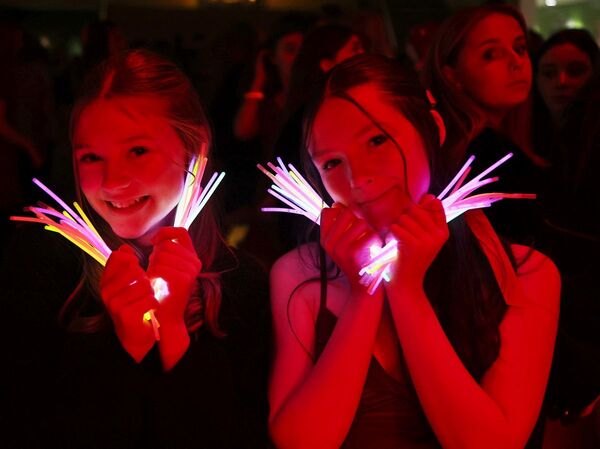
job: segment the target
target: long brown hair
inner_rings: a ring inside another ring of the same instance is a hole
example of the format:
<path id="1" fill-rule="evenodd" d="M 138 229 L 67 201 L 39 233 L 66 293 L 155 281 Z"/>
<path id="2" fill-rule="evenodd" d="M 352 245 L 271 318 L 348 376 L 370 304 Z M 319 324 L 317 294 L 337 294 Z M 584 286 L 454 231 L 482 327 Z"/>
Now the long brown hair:
<path id="1" fill-rule="evenodd" d="M 421 75 L 422 83 L 435 97 L 440 112 L 446 123 L 447 137 L 443 149 L 448 169 L 453 173 L 464 158 L 467 147 L 471 142 L 488 124 L 487 115 L 468 94 L 460 90 L 444 76 L 444 67 L 451 67 L 455 64 L 467 37 L 476 25 L 492 14 L 502 14 L 515 19 L 527 37 L 527 28 L 524 18 L 518 10 L 510 5 L 494 3 L 465 9 L 451 16 L 443 23 L 438 31 L 425 59 Z M 529 131 L 529 122 L 531 102 L 526 101 L 511 110 L 503 120 L 502 127 L 505 134 L 528 155 L 531 147 Z"/>
<path id="2" fill-rule="evenodd" d="M 498 327 L 506 309 L 506 305 L 495 279 L 494 274 L 477 240 L 461 216 L 449 223 L 450 237 L 427 272 L 425 283 L 427 295 L 444 329 L 457 353 L 467 368 L 476 379 L 480 378 L 498 356 L 500 343 Z M 422 138 L 429 163 L 431 174 L 430 192 L 439 193 L 445 182 L 445 168 L 438 162 L 441 156 L 439 131 L 431 112 L 432 107 L 423 88 L 414 74 L 397 62 L 378 55 L 359 55 L 341 63 L 330 72 L 318 95 L 311 102 L 305 119 L 303 155 L 306 172 L 320 190 L 320 194 L 325 192 L 318 173 L 308 154 L 313 123 L 318 111 L 325 100 L 332 97 L 343 99 L 363 112 L 396 146 L 402 156 L 401 147 L 382 125 L 348 94 L 349 89 L 369 83 L 374 84 L 381 95 L 410 121 Z M 329 278 L 336 276 L 336 269 L 331 269 L 328 274 Z M 323 262 L 316 259 L 312 262 L 320 268 Z"/>
<path id="3" fill-rule="evenodd" d="M 151 52 L 143 50 L 131 50 L 106 60 L 91 71 L 84 82 L 81 93 L 72 110 L 70 124 L 70 134 L 72 138 L 82 112 L 88 105 L 97 100 L 119 97 L 152 97 L 161 99 L 166 107 L 163 111 L 164 117 L 175 131 L 183 144 L 188 156 L 199 155 L 204 147 L 208 154 L 212 138 L 210 126 L 199 99 L 187 77 L 171 62 Z M 188 303 L 185 313 L 185 321 L 189 331 L 194 331 L 205 323 L 214 335 L 222 335 L 218 325 L 218 316 L 221 300 L 221 287 L 218 273 L 209 272 L 223 243 L 210 202 L 190 227 L 189 232 L 204 269 L 197 279 L 198 288 Z M 60 319 L 69 330 L 81 332 L 95 332 L 109 325 L 110 321 L 100 299 L 99 282 L 103 267 L 85 256 L 82 277 L 78 286 L 61 309 Z M 73 155 L 73 162 L 78 200 L 109 247 L 114 250 L 125 242 L 133 246 L 142 262 L 146 261 L 148 255 L 132 242 L 118 237 L 112 230 L 109 224 L 96 213 L 87 201 L 80 188 L 76 161 Z M 186 167 L 182 167 L 182 176 L 184 176 Z"/>

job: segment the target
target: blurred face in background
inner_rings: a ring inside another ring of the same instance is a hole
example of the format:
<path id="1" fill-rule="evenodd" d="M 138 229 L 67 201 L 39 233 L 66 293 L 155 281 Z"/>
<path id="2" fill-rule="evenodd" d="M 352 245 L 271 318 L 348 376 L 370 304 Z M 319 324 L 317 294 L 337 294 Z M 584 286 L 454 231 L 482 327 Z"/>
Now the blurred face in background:
<path id="1" fill-rule="evenodd" d="M 284 85 L 290 78 L 292 66 L 301 47 L 303 39 L 303 34 L 299 32 L 293 32 L 285 35 L 277 41 L 272 58 L 273 63 L 278 67 L 280 75 L 284 81 Z"/>
<path id="2" fill-rule="evenodd" d="M 570 43 L 563 43 L 552 47 L 545 52 L 539 61 L 536 81 L 539 92 L 544 102 L 555 120 L 559 120 L 567 106 L 571 104 L 582 88 L 590 79 L 593 73 L 591 61 L 587 53 Z"/>
<path id="3" fill-rule="evenodd" d="M 496 113 L 503 113 L 525 101 L 529 96 L 532 80 L 532 72 L 525 34 L 518 21 L 514 17 L 494 12 L 476 24 L 467 36 L 453 67 L 445 66 L 444 73 L 452 85 L 469 96 L 485 111 Z"/>

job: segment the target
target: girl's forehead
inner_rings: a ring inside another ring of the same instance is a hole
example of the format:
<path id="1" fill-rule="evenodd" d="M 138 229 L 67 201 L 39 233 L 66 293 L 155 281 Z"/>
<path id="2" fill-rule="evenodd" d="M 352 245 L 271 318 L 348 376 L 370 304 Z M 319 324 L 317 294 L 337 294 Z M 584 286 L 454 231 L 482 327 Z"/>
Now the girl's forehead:
<path id="1" fill-rule="evenodd" d="M 168 125 L 165 102 L 160 99 L 152 97 L 115 97 L 111 98 L 104 98 L 95 100 L 83 108 L 78 118 L 75 129 L 75 135 L 83 133 L 88 134 L 114 133 L 143 132 L 154 133 Z"/>
<path id="2" fill-rule="evenodd" d="M 391 103 L 374 83 L 367 83 L 348 90 L 346 93 L 349 98 L 342 98 L 335 96 L 328 97 L 320 107 L 313 124 L 312 135 L 312 146 L 315 150 L 341 148 L 362 138 L 370 132 L 381 132 L 381 129 L 402 139 L 414 140 L 419 139 L 418 132 L 414 126 L 399 109 Z"/>
<path id="3" fill-rule="evenodd" d="M 465 47 L 477 47 L 488 41 L 501 41 L 505 40 L 511 42 L 516 38 L 524 34 L 520 24 L 514 17 L 506 14 L 496 13 L 492 13 L 481 19 L 478 23 L 474 24 L 472 28 L 468 33 L 465 40 Z"/>

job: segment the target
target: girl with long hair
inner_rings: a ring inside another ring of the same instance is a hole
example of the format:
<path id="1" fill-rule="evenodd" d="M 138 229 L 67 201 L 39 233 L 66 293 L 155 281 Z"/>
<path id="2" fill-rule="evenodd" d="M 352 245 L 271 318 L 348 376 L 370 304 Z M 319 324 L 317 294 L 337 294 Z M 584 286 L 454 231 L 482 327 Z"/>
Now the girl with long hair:
<path id="1" fill-rule="evenodd" d="M 532 151 L 530 134 L 532 69 L 528 48 L 526 23 L 518 10 L 509 5 L 495 3 L 466 9 L 451 16 L 441 25 L 430 48 L 421 73 L 423 83 L 435 98 L 436 106 L 446 123 L 447 137 L 442 147 L 445 168 L 451 173 L 456 172 L 467 155 L 477 155 L 474 169 L 485 167 L 509 151 L 515 153 L 510 168 L 502 167 L 498 172 L 501 182 L 493 187 L 509 191 L 537 193 L 543 178 L 543 169 L 548 163 Z M 498 232 L 514 241 L 531 244 L 536 236 L 539 228 L 540 214 L 535 205 L 527 202 L 515 202 L 499 205 L 487 213 Z"/>
<path id="2" fill-rule="evenodd" d="M 441 157 L 442 123 L 419 82 L 398 63 L 379 56 L 361 54 L 333 68 L 307 113 L 305 124 L 306 169 L 326 200 L 334 201 L 333 207 L 324 209 L 320 220 L 320 242 L 303 245 L 280 258 L 271 271 L 271 298 L 276 348 L 270 382 L 270 436 L 278 448 L 523 448 L 535 424 L 541 406 L 552 357 L 558 316 L 559 274 L 550 259 L 524 246 L 504 244 L 481 211 L 470 211 L 447 224 L 441 202 L 434 197 L 448 183 Z M 391 269 L 391 281 L 382 283 L 371 296 L 360 282 L 359 270 L 367 261 L 371 245 L 381 246 L 391 238 L 397 239 L 399 256 Z"/>
<path id="3" fill-rule="evenodd" d="M 26 236 L 17 239 L 2 273 L 7 295 L 3 303 L 3 316 L 10 317 L 9 336 L 7 385 L 14 386 L 14 394 L 9 395 L 11 431 L 7 433 L 8 447 L 178 447 L 193 448 L 260 447 L 265 443 L 266 429 L 266 376 L 268 313 L 264 304 L 264 276 L 251 260 L 233 253 L 223 242 L 209 204 L 188 229 L 173 227 L 176 207 L 181 197 L 190 157 L 207 157 L 211 144 L 210 126 L 197 96 L 187 78 L 175 65 L 152 53 L 136 49 L 104 61 L 89 74 L 71 115 L 71 137 L 78 200 L 112 252 L 104 268 L 86 256 L 80 264 L 56 237 Z M 161 277 L 168 287 L 158 302 L 151 281 Z M 159 326 L 143 318 L 152 309 Z"/>

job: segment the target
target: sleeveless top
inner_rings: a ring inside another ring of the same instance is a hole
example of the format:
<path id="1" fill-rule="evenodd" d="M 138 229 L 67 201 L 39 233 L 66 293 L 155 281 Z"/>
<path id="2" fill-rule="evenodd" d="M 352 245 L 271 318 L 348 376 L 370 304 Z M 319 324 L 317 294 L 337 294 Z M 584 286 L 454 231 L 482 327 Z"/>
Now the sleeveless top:
<path id="1" fill-rule="evenodd" d="M 420 404 L 404 359 L 400 353 L 402 377 L 399 381 L 387 373 L 374 356 L 372 356 L 360 401 L 351 427 L 341 448 L 350 449 L 441 449 Z M 516 274 L 497 236 L 481 211 L 474 211 L 467 214 L 467 221 L 472 231 L 482 244 L 482 248 L 490 263 L 507 304 L 514 305 L 518 300 L 512 290 Z M 320 305 L 315 326 L 316 339 L 315 344 L 315 361 L 319 358 L 327 343 L 337 322 L 337 317 L 326 307 L 327 295 L 327 279 L 324 254 L 321 250 L 321 282 Z"/>

